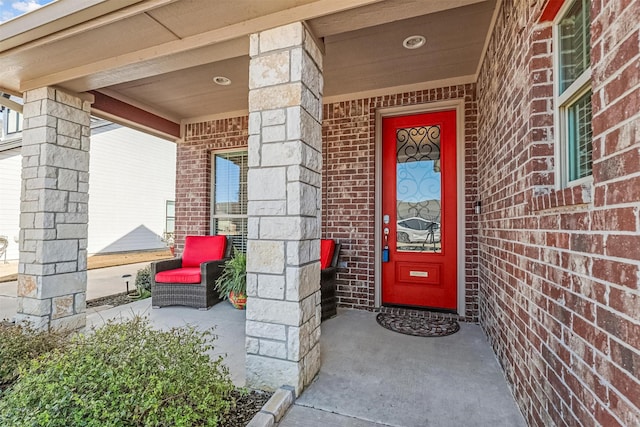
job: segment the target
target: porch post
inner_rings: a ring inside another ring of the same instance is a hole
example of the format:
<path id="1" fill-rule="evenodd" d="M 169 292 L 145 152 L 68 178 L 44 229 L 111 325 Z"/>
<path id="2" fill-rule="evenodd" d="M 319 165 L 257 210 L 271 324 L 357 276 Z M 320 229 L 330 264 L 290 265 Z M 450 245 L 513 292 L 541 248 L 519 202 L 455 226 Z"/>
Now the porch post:
<path id="1" fill-rule="evenodd" d="M 90 129 L 90 102 L 50 87 L 25 92 L 23 110 L 24 120 L 22 153 L 23 157 L 20 225 L 20 256 L 19 263 L 17 322 L 30 321 L 35 328 L 77 329 L 86 326 L 85 312 L 88 206 L 89 151 Z"/>
<path id="2" fill-rule="evenodd" d="M 252 35 L 250 47 L 249 112 L 248 232 L 247 275 L 248 299 L 246 316 L 247 382 L 250 386 L 273 390 L 282 385 L 293 386 L 298 394 L 312 381 L 320 368 L 320 270 L 319 259 L 321 176 L 322 53 L 302 23 L 299 22 Z"/>

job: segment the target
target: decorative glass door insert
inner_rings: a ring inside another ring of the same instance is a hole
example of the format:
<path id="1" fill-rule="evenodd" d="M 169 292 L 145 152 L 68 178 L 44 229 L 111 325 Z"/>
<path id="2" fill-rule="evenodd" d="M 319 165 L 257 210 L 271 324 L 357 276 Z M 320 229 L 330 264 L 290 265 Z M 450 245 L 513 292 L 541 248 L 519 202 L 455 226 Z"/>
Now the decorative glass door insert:
<path id="1" fill-rule="evenodd" d="M 396 131 L 396 186 L 397 250 L 405 252 L 441 252 L 441 211 L 442 185 L 440 155 L 440 125 L 405 128 L 401 128 Z"/>

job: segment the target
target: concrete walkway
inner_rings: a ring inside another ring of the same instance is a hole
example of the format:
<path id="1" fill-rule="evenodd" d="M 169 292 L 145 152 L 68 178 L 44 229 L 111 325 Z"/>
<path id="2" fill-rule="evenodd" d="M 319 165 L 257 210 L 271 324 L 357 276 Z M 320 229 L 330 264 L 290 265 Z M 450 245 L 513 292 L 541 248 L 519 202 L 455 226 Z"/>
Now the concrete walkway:
<path id="1" fill-rule="evenodd" d="M 129 284 L 129 290 L 135 290 L 135 278 L 138 270 L 147 266 L 150 262 L 131 264 L 113 267 L 88 270 L 87 275 L 87 300 L 124 292 L 127 290 L 121 276 L 127 274 L 131 274 L 131 280 Z M 5 319 L 11 319 L 15 316 L 17 304 L 16 300 L 17 294 L 17 281 L 0 283 L 0 320 Z"/>

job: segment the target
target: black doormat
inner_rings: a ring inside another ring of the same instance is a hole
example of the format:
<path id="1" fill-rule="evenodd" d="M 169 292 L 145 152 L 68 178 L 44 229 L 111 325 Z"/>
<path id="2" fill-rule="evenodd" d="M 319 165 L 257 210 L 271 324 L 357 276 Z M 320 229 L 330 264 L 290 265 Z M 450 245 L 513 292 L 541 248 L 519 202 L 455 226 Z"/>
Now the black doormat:
<path id="1" fill-rule="evenodd" d="M 404 334 L 423 337 L 438 337 L 450 335 L 459 331 L 460 327 L 456 320 L 447 318 L 437 318 L 406 316 L 387 313 L 379 313 L 376 317 L 378 324 L 387 329 Z"/>

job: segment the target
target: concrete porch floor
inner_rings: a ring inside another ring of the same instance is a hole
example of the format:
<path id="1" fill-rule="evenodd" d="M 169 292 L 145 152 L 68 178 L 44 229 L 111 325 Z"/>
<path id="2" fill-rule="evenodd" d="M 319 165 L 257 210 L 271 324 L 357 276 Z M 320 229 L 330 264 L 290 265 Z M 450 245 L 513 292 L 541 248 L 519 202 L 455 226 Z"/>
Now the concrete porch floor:
<path id="1" fill-rule="evenodd" d="M 298 399 L 280 423 L 279 427 L 323 427 L 327 426 L 364 427 L 388 426 L 443 427 L 463 425 L 516 427 L 526 425 L 508 389 L 501 370 L 481 328 L 477 324 L 462 323 L 459 333 L 443 338 L 422 338 L 403 335 L 386 330 L 375 322 L 375 313 L 353 310 L 339 310 L 338 316 L 322 323 L 322 368 L 317 378 Z M 87 321 L 89 326 L 101 326 L 107 319 L 131 317 L 136 314 L 148 317 L 154 326 L 165 329 L 188 325 L 204 329 L 213 328 L 218 337 L 213 354 L 222 355 L 236 385 L 243 386 L 245 381 L 245 313 L 222 301 L 207 312 L 185 307 L 168 307 L 153 310 L 148 299 L 106 310 L 88 312 Z M 133 274 L 145 264 L 133 265 L 88 271 L 88 297 L 92 298 L 124 291 L 121 274 Z M 0 315 L 9 318 L 15 314 L 16 282 L 0 283 Z"/>
<path id="2" fill-rule="evenodd" d="M 393 426 L 438 427 L 467 425 L 480 426 L 526 426 L 525 422 L 516 405 L 493 353 L 479 325 L 462 322 L 460 331 L 447 337 L 427 338 L 407 336 L 384 329 L 377 324 L 374 313 L 354 310 L 340 310 L 338 316 L 323 323 L 321 343 L 322 347 L 322 367 L 316 381 L 302 393 L 281 423 L 280 427 L 303 426 L 349 426 L 356 427 Z"/>
<path id="3" fill-rule="evenodd" d="M 461 323 L 461 330 L 454 335 L 440 338 L 422 338 L 403 335 L 383 329 L 375 322 L 375 313 L 353 310 L 340 310 L 338 316 L 323 323 L 321 343 L 322 349 L 322 368 L 317 378 L 297 400 L 280 423 L 280 427 L 305 427 L 346 426 L 357 427 L 400 426 L 431 427 L 467 425 L 516 427 L 526 425 L 510 393 L 494 355 L 480 327 L 474 324 Z M 235 384 L 244 386 L 245 376 L 244 322 L 245 314 L 224 301 L 208 311 L 179 307 L 151 309 L 149 299 L 88 315 L 88 325 L 100 326 L 108 318 L 129 317 L 135 314 L 148 315 L 153 325 L 163 329 L 176 326 L 191 325 L 201 328 L 214 327 L 218 338 L 215 344 L 215 354 L 223 355 Z"/>

